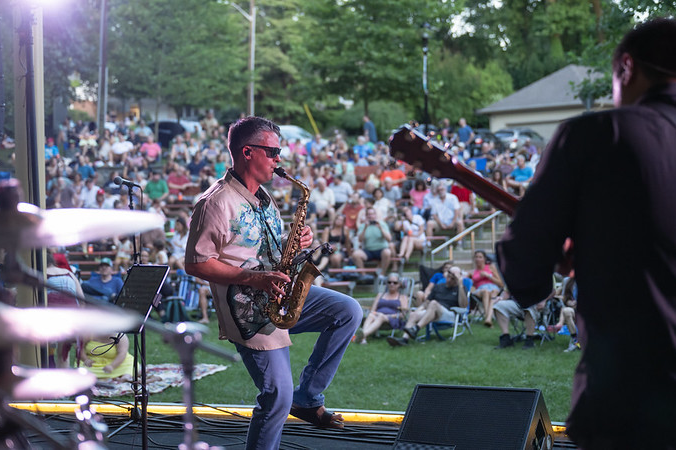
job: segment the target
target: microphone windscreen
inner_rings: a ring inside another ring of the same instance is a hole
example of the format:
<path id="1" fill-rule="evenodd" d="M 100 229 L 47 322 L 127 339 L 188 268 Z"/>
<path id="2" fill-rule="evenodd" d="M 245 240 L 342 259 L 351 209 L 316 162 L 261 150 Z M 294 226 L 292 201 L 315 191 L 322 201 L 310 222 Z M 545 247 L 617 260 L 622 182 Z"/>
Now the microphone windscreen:
<path id="1" fill-rule="evenodd" d="M 123 183 L 122 178 L 120 176 L 116 176 L 113 180 L 113 183 L 119 186 L 121 186 Z"/>

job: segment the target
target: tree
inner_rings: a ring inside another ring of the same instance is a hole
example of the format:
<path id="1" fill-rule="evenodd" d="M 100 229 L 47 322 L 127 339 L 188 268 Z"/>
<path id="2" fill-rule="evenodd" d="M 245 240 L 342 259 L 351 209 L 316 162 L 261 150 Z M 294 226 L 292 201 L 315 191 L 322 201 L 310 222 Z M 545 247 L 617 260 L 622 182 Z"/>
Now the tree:
<path id="1" fill-rule="evenodd" d="M 76 71 L 84 83 L 93 85 L 96 79 L 97 69 L 98 34 L 98 13 L 96 0 L 63 0 L 59 5 L 47 3 L 42 7 L 43 25 L 43 46 L 45 75 L 44 80 L 44 103 L 46 115 L 45 131 L 49 135 L 53 135 L 51 120 L 54 102 L 58 99 L 65 104 L 69 104 L 75 97 L 75 86 L 71 85 L 70 78 Z M 13 21 L 14 6 L 7 1 L 0 3 L 0 17 L 3 25 L 0 29 L 0 36 L 3 46 L 5 97 L 7 112 L 4 125 L 6 130 L 13 131 L 13 73 L 14 69 L 13 58 L 13 43 L 16 27 L 20 26 Z"/>
<path id="2" fill-rule="evenodd" d="M 430 100 L 432 121 L 437 122 L 446 117 L 450 118 L 452 123 L 465 116 L 471 123 L 477 123 L 476 110 L 496 101 L 512 92 L 512 81 L 510 75 L 495 62 L 490 62 L 483 67 L 461 54 L 451 54 L 446 49 L 430 57 Z"/>
<path id="3" fill-rule="evenodd" d="M 224 107 L 237 100 L 237 93 L 244 90 L 246 79 L 242 69 L 246 65 L 244 56 L 236 51 L 238 36 L 230 31 L 235 18 L 225 13 L 225 6 L 214 2 L 204 2 L 200 0 L 149 0 L 142 3 L 117 0 L 111 2 L 110 24 L 110 92 L 124 98 L 151 98 L 171 105 L 179 117 L 184 106 L 203 107 Z"/>
<path id="4" fill-rule="evenodd" d="M 415 98 L 420 98 L 421 87 L 420 76 L 422 64 L 421 43 L 422 26 L 424 22 L 436 23 L 435 17 L 451 17 L 454 10 L 450 4 L 428 1 L 400 0 L 395 8 L 386 0 L 318 0 L 307 3 L 306 13 L 315 19 L 318 25 L 311 29 L 306 40 L 306 56 L 305 67 L 321 80 L 321 87 L 324 94 L 340 95 L 355 99 L 363 105 L 364 112 L 368 113 L 370 101 L 396 98 L 404 104 L 409 103 Z"/>
<path id="5" fill-rule="evenodd" d="M 481 0 L 468 0 L 468 22 L 473 30 L 464 41 L 476 39 L 484 46 L 487 42 L 493 50 L 489 53 L 483 52 L 484 57 L 499 60 L 501 65 L 511 74 L 514 84 L 514 89 L 519 89 L 556 70 L 571 62 L 571 55 L 578 55 L 582 51 L 586 35 L 594 28 L 596 20 L 591 3 L 578 0 L 517 0 L 499 3 Z"/>
<path id="6" fill-rule="evenodd" d="M 302 60 L 299 56 L 303 54 L 305 48 L 304 35 L 314 22 L 305 14 L 303 0 L 265 0 L 258 3 L 259 17 L 257 22 L 256 77 L 256 108 L 258 112 L 283 123 L 304 115 L 303 103 L 312 100 L 307 87 L 308 80 L 304 80 L 301 70 Z"/>

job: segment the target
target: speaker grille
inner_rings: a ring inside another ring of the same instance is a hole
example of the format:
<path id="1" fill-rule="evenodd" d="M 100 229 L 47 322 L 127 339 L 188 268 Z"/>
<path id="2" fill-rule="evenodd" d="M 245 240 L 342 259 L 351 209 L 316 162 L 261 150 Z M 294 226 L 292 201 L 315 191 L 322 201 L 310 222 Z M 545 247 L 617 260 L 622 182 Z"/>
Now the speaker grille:
<path id="1" fill-rule="evenodd" d="M 454 446 L 459 450 L 468 449 L 496 449 L 503 450 L 524 448 L 532 420 L 539 392 L 535 390 L 434 386 L 420 385 L 416 387 L 399 434 L 398 441 L 422 443 L 433 445 Z"/>

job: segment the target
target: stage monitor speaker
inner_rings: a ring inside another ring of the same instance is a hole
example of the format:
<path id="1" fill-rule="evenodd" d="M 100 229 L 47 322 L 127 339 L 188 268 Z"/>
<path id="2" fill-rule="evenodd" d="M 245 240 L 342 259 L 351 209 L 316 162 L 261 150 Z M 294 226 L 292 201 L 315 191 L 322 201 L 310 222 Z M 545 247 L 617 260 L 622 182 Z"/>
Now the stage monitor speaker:
<path id="1" fill-rule="evenodd" d="M 432 385 L 417 385 L 414 390 L 395 443 L 394 450 L 552 450 L 554 441 L 554 436 L 550 418 L 540 391 L 535 389 Z"/>

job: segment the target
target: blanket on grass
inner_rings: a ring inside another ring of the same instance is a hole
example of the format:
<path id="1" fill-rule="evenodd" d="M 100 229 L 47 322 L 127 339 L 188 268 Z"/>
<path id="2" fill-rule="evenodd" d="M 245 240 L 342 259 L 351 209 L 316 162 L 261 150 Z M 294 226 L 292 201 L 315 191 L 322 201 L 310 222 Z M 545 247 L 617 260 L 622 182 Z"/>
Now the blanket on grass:
<path id="1" fill-rule="evenodd" d="M 148 394 L 153 394 L 158 393 L 170 387 L 182 386 L 183 382 L 183 372 L 180 364 L 150 364 L 146 366 Z M 94 396 L 107 397 L 114 397 L 133 394 L 131 383 L 127 381 L 103 380 L 92 389 Z M 228 366 L 213 364 L 196 364 L 194 369 L 193 380 L 198 380 L 206 376 L 222 371 L 226 370 Z"/>

